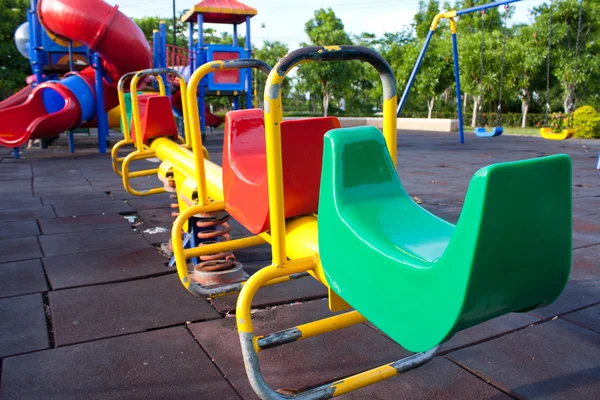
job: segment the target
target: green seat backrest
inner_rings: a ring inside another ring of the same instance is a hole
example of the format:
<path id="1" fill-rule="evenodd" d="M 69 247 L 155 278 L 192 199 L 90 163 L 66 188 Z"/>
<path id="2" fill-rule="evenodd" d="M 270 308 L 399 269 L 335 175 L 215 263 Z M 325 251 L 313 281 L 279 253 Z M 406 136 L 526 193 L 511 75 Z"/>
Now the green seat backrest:
<path id="1" fill-rule="evenodd" d="M 413 202 L 402 187 L 380 132 L 374 126 L 331 130 L 325 136 L 319 212 L 319 251 L 324 272 L 330 288 L 385 333 L 411 351 L 423 351 L 435 346 L 457 331 L 509 312 L 530 309 L 553 301 L 564 288 L 570 271 L 571 243 L 571 176 L 570 159 L 564 155 L 492 165 L 477 172 L 471 181 L 462 214 L 456 228 L 432 215 Z"/>

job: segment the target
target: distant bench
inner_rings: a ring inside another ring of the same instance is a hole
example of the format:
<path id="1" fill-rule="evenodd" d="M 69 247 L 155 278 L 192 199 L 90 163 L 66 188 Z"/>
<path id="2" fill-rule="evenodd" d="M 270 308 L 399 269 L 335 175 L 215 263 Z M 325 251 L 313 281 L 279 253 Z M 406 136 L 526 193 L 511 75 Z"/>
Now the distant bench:
<path id="1" fill-rule="evenodd" d="M 397 118 L 397 128 L 403 130 L 426 131 L 449 132 L 458 131 L 458 121 L 455 119 L 442 119 L 408 118 Z M 378 117 L 339 117 L 341 127 L 349 127 L 371 125 L 381 129 L 382 127 L 382 118 Z M 303 117 L 286 117 L 285 120 L 299 119 Z"/>

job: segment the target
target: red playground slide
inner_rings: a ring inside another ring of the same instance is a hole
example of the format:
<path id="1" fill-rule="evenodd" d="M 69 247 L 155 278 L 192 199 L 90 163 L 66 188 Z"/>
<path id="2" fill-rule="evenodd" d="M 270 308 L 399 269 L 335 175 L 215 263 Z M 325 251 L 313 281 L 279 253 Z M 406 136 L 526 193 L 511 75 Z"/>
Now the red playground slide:
<path id="1" fill-rule="evenodd" d="M 31 93 L 33 89 L 28 85 L 10 97 L 0 102 L 0 110 L 23 104 L 28 97 Z"/>
<path id="2" fill-rule="evenodd" d="M 149 68 L 151 64 L 151 54 L 149 45 L 140 29 L 133 21 L 118 10 L 118 6 L 112 6 L 101 0 L 38 0 L 38 18 L 45 29 L 58 37 L 80 42 L 101 55 L 103 68 L 108 79 L 103 82 L 105 111 L 118 105 L 116 84 L 122 75 L 129 72 Z M 26 93 L 24 89 L 6 101 L 11 100 L 6 108 L 0 107 L 0 145 L 7 147 L 17 147 L 30 139 L 54 136 L 81 123 L 93 120 L 96 114 L 96 98 L 94 82 L 95 70 L 89 67 L 80 72 L 68 73 L 62 80 L 42 83 L 34 88 L 24 102 L 19 103 Z"/>

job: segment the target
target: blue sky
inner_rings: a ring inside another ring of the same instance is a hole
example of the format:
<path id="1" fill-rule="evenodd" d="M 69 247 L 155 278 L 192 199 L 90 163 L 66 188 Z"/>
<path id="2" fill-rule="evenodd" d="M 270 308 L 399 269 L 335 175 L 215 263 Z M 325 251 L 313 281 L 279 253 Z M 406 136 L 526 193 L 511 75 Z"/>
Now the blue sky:
<path id="1" fill-rule="evenodd" d="M 288 44 L 291 50 L 299 47 L 300 42 L 307 41 L 307 37 L 304 33 L 304 25 L 313 15 L 314 9 L 331 7 L 342 20 L 347 31 L 354 34 L 365 32 L 373 33 L 379 36 L 386 32 L 397 32 L 405 25 L 409 25 L 417 9 L 418 0 L 302 0 L 298 1 L 248 0 L 243 3 L 258 9 L 258 15 L 252 19 L 252 41 L 259 46 L 265 40 L 279 40 Z M 130 17 L 155 16 L 168 17 L 172 15 L 172 0 L 108 0 L 112 4 L 119 4 L 121 10 Z M 529 9 L 547 1 L 545 0 L 525 0 L 512 6 L 516 9 L 513 22 L 529 22 Z M 178 11 L 188 9 L 200 0 L 176 0 L 176 7 Z M 229 29 L 229 25 L 210 25 L 218 30 Z"/>

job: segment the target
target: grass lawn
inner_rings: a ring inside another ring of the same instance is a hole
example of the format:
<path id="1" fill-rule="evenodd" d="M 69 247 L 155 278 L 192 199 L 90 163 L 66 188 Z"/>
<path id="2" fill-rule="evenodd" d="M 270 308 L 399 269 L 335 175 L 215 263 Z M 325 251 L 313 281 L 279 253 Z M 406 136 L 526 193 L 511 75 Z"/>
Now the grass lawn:
<path id="1" fill-rule="evenodd" d="M 539 136 L 540 134 L 540 129 L 538 128 L 529 127 L 525 128 L 515 127 L 504 127 L 504 133 L 506 134 L 529 135 L 535 135 Z M 474 129 L 469 126 L 469 127 L 465 126 L 464 128 L 465 132 L 474 132 Z"/>

